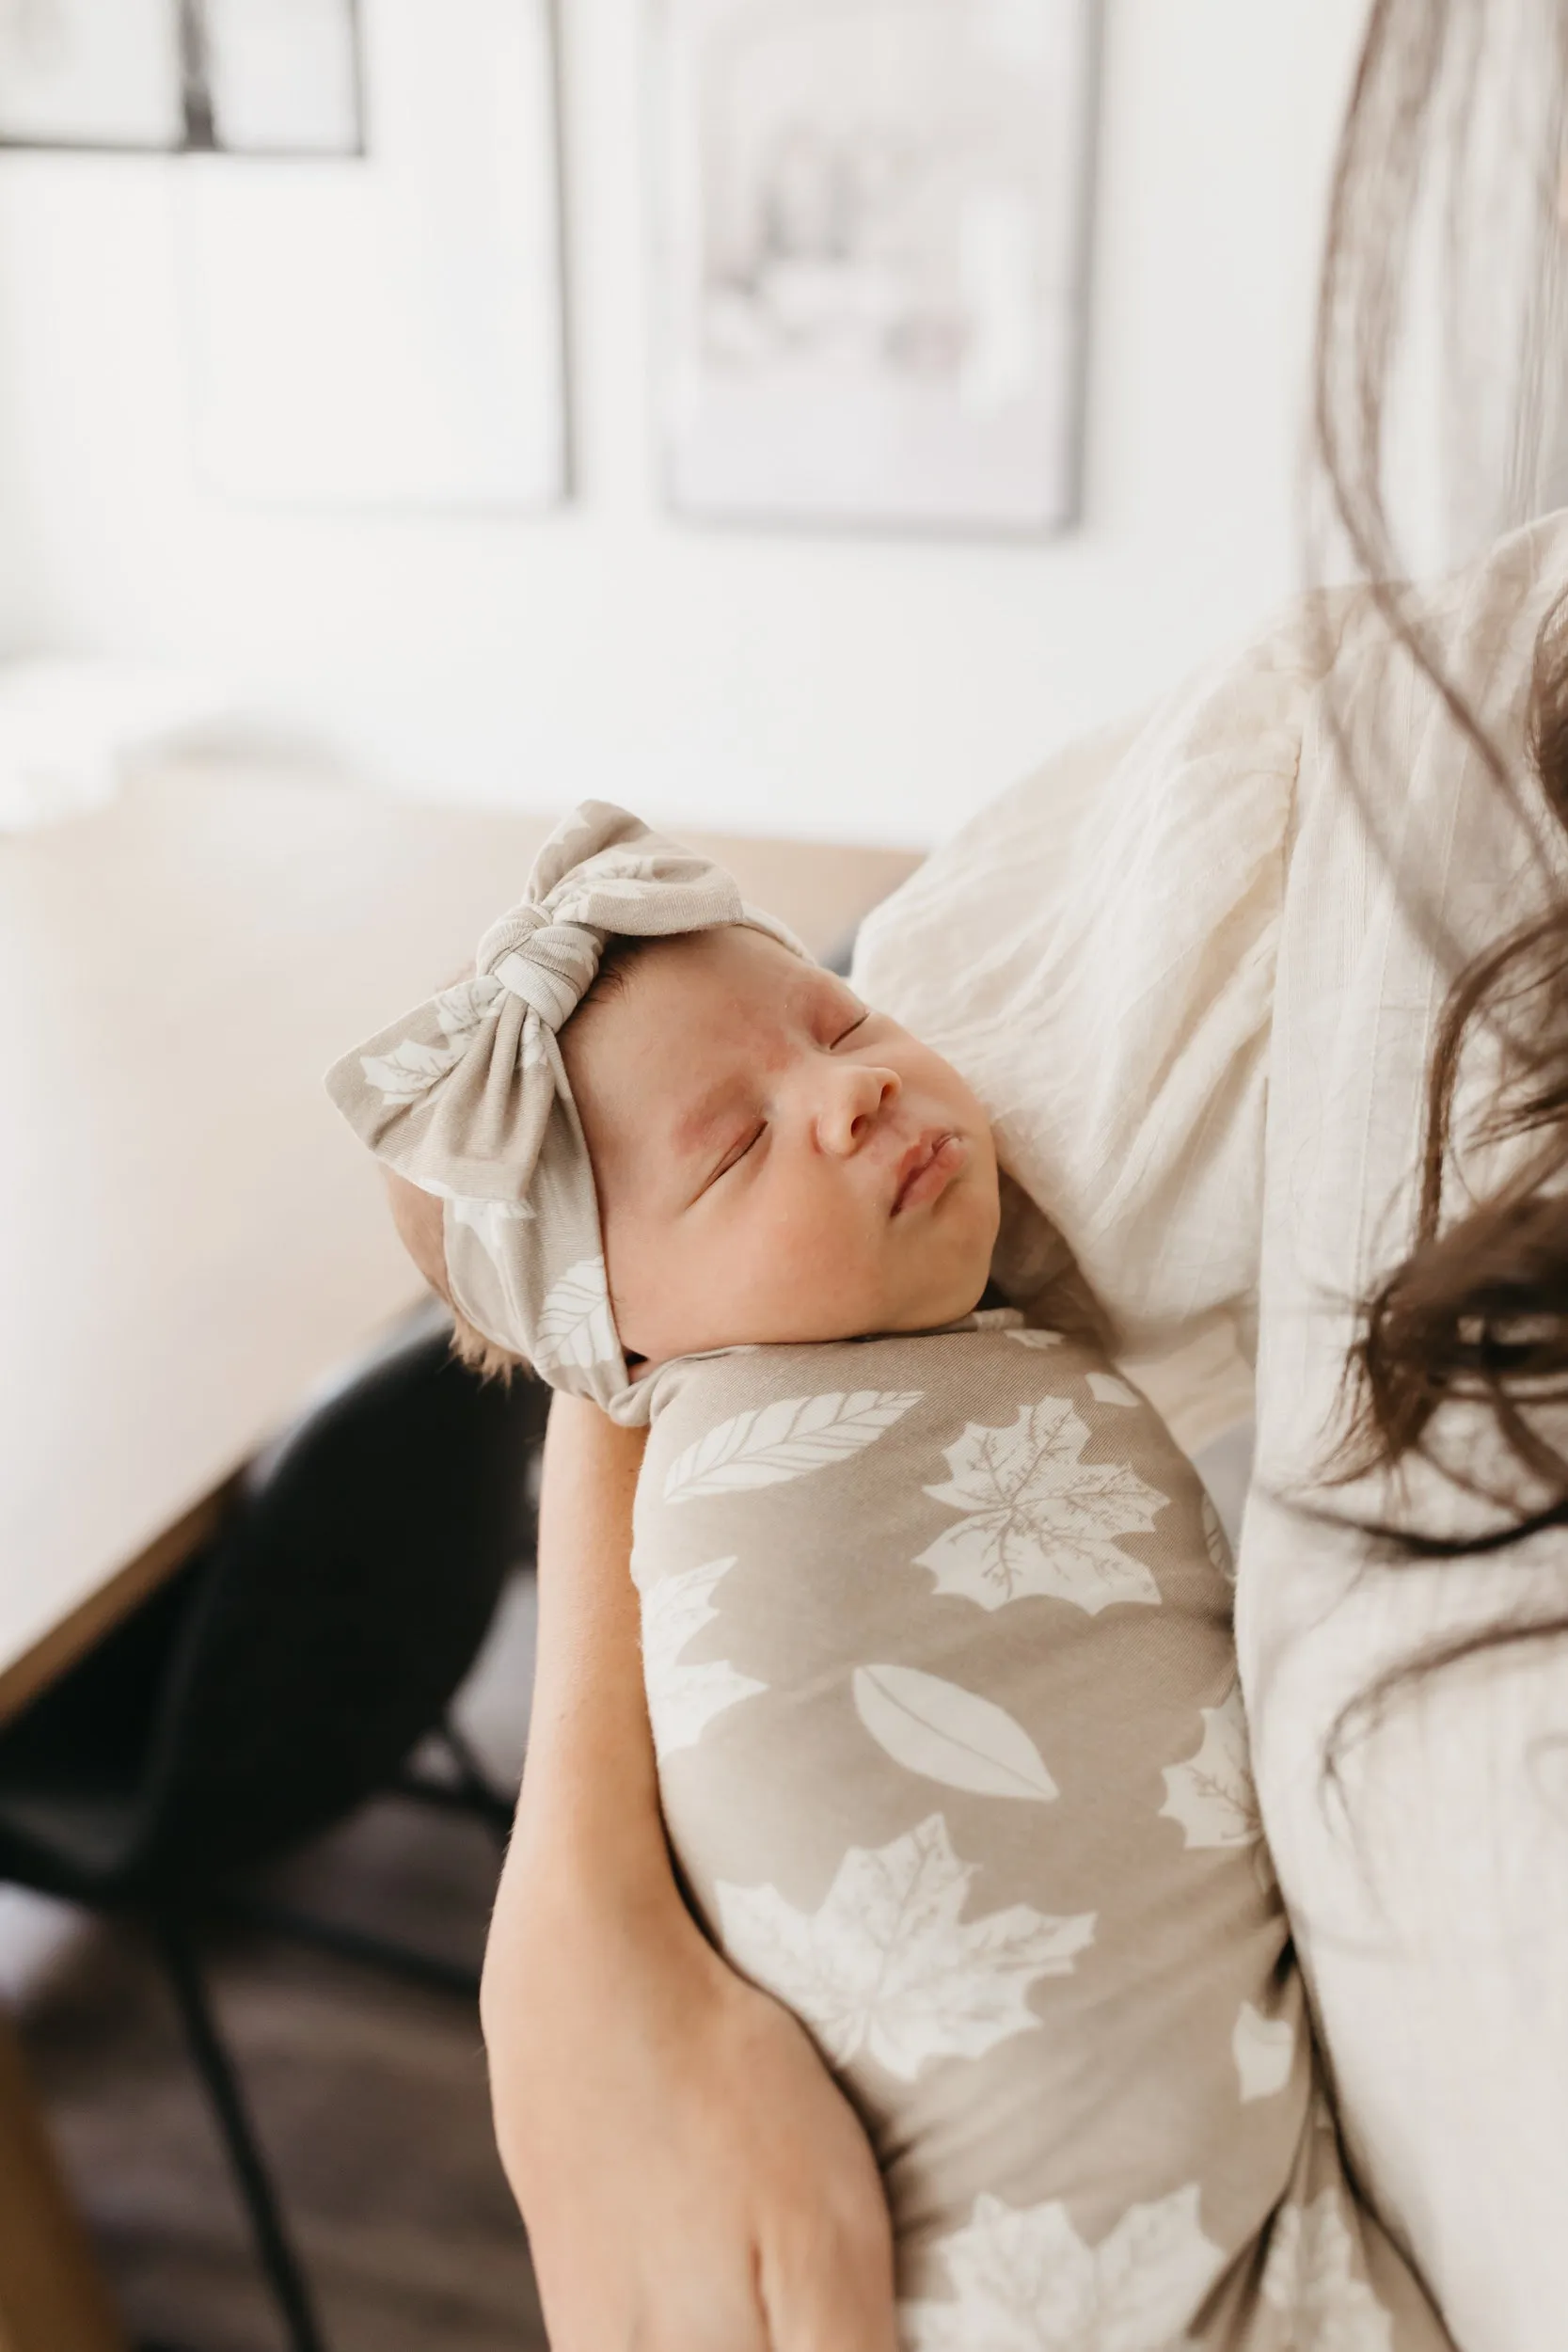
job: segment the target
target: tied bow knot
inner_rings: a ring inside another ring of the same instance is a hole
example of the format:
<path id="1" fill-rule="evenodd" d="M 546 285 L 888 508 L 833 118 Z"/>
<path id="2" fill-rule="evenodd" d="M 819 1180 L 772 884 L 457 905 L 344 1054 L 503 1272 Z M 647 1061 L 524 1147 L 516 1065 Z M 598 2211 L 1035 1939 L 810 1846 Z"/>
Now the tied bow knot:
<path id="1" fill-rule="evenodd" d="M 582 925 L 556 918 L 547 908 L 527 902 L 514 910 L 484 935 L 475 960 L 478 973 L 492 977 L 533 1011 L 550 1031 L 557 1033 L 577 1009 L 597 973 L 602 950 L 600 933 Z"/>

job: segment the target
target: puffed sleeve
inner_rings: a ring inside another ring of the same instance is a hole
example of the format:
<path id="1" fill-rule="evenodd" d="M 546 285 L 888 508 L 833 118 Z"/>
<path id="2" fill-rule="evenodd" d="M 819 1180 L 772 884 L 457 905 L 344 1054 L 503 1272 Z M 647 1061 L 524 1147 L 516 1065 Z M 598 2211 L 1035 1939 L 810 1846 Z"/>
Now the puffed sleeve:
<path id="1" fill-rule="evenodd" d="M 1299 605 L 1246 648 L 1215 661 L 1133 727 L 1071 747 L 982 812 L 866 922 L 854 972 L 863 994 L 954 1061 L 980 1096 L 995 1124 L 1004 1168 L 1064 1237 L 1131 1354 L 1165 1352 L 1224 1317 L 1247 1349 L 1256 1295 L 1260 1233 L 1265 1072 L 1283 885 L 1306 710 L 1334 652 L 1343 599 L 1317 596 Z"/>

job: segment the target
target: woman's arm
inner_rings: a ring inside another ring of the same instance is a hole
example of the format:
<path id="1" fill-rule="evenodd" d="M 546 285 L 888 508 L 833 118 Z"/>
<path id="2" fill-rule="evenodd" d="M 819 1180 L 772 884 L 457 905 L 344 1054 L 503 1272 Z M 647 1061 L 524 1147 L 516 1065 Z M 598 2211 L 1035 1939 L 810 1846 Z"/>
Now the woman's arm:
<path id="1" fill-rule="evenodd" d="M 674 1883 L 660 1817 L 629 1564 L 632 1501 L 643 1441 L 582 1402 L 558 1395 L 551 1406 L 539 1543 L 539 1656 L 527 1772 L 486 1953 L 482 2005 L 500 2153 L 530 2233 L 553 2352 L 885 2352 L 895 2345 L 890 2229 L 880 2182 L 861 2126 L 796 2020 L 729 1970 L 692 1922 Z"/>

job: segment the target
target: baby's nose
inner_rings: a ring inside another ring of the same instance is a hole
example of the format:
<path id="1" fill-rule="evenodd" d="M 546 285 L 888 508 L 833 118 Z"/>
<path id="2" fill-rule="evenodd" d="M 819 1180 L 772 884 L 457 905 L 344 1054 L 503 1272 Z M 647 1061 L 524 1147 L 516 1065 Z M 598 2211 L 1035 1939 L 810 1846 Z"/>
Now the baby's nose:
<path id="1" fill-rule="evenodd" d="M 819 1147 L 837 1156 L 849 1156 L 862 1148 L 876 1132 L 882 1113 L 896 1097 L 901 1084 L 895 1072 L 863 1064 L 834 1067 L 816 1118 Z"/>

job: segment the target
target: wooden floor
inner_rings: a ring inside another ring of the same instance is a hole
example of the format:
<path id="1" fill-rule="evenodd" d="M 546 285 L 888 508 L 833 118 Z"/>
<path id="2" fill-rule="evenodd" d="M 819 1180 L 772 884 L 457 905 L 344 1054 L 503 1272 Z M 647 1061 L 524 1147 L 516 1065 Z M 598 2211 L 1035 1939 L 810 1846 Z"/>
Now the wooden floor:
<path id="1" fill-rule="evenodd" d="M 311 2275 L 332 2352 L 542 2352 L 545 2344 L 525 2242 L 493 2152 L 478 2019 L 464 2002 L 282 1945 L 233 1939 L 214 1949 L 212 1983 Z M 201 2099 L 151 1962 L 135 1935 L 113 1929 L 82 1936 L 37 1986 L 19 2021 L 64 2162 L 134 2339 L 190 2352 L 276 2352 L 278 2338 Z M 289 1870 L 288 1893 L 477 1965 L 499 1860 L 494 1841 L 476 1825 L 390 1804 L 372 1809 Z M 464 1713 L 498 1770 L 515 1769 L 530 1668 L 531 1615 L 525 1585 L 493 1644 Z"/>

